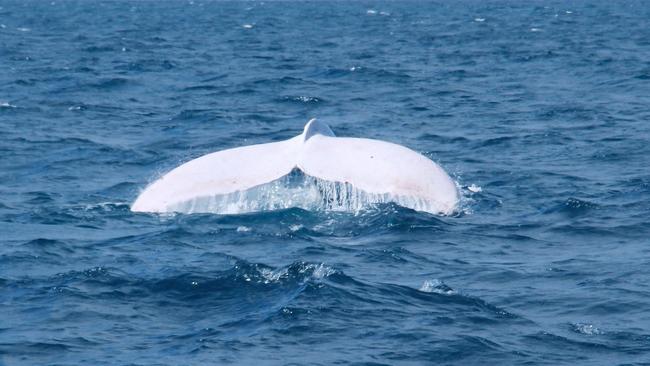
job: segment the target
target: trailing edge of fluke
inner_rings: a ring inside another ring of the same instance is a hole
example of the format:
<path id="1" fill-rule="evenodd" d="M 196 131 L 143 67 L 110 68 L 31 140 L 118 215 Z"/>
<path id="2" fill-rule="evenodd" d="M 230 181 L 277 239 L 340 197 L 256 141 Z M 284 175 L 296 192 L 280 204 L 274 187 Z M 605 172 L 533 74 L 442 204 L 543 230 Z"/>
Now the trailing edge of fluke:
<path id="1" fill-rule="evenodd" d="M 306 125 L 302 134 L 284 141 L 240 147 L 211 153 L 190 161 L 172 170 L 150 185 L 141 193 L 131 207 L 131 211 L 160 213 L 182 211 L 183 203 L 247 190 L 279 179 L 298 169 L 307 175 L 330 182 L 344 183 L 369 194 L 380 195 L 403 206 L 436 214 L 451 214 L 459 202 L 459 194 L 455 183 L 441 167 L 426 157 L 406 147 L 383 141 L 363 138 L 337 137 L 327 125 L 312 118 Z"/>

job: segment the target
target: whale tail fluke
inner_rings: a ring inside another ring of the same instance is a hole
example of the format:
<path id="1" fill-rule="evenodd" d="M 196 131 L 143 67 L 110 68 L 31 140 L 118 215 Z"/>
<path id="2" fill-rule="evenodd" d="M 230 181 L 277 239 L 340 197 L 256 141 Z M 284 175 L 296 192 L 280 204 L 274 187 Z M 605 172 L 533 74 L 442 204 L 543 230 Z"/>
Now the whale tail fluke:
<path id="1" fill-rule="evenodd" d="M 240 147 L 208 154 L 188 162 L 172 170 L 146 188 L 132 205 L 132 211 L 149 212 L 192 211 L 192 206 L 185 203 L 199 199 L 225 195 L 247 190 L 278 180 L 297 168 L 307 175 L 326 181 L 349 185 L 355 189 L 368 193 L 413 209 L 439 214 L 451 214 L 455 208 L 459 198 L 455 183 L 444 170 L 432 161 L 414 151 L 402 146 L 384 141 L 361 138 L 336 137 L 328 125 L 312 118 L 306 125 L 301 135 L 284 141 Z"/>

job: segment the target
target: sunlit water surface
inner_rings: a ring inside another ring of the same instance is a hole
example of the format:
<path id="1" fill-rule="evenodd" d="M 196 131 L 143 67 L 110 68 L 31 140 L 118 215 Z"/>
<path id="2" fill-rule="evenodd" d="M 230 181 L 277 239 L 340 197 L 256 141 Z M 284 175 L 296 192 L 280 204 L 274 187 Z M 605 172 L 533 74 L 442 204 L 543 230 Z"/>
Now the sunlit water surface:
<path id="1" fill-rule="evenodd" d="M 108 1 L 54 1 L 24 2 L 0 0 L 0 365 L 48 365 L 369 364 L 594 365 L 641 364 L 650 360 L 650 131 L 650 7 L 646 1 L 598 2 L 302 2 Z M 351 197 L 310 202 L 310 188 L 301 190 L 297 204 L 269 189 L 254 197 L 232 200 L 233 212 L 276 209 L 225 216 L 207 213 L 158 215 L 129 212 L 130 204 L 145 186 L 180 163 L 219 149 L 293 138 L 311 116 L 327 122 L 337 135 L 376 138 L 405 145 L 440 163 L 458 183 L 464 199 L 455 215 L 437 216 L 386 203 L 360 205 Z"/>

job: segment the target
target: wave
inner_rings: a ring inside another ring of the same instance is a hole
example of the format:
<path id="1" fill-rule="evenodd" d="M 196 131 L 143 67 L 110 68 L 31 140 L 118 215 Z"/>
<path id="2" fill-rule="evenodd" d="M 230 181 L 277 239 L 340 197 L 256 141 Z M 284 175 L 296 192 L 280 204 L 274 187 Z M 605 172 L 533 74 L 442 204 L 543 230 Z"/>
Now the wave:
<path id="1" fill-rule="evenodd" d="M 598 210 L 602 208 L 601 206 L 595 203 L 586 200 L 582 200 L 574 197 L 570 197 L 562 202 L 553 206 L 544 212 L 550 214 L 560 214 L 564 215 L 568 217 L 578 217 L 585 216 L 591 213 L 595 210 Z"/>
<path id="2" fill-rule="evenodd" d="M 6 288 L 23 288 L 25 296 L 33 298 L 47 298 L 55 294 L 71 299 L 120 299 L 124 301 L 133 301 L 156 308 L 174 306 L 183 307 L 192 317 L 204 317 L 196 308 L 201 308 L 210 312 L 221 310 L 255 317 L 262 311 L 274 317 L 285 308 L 310 309 L 314 312 L 328 313 L 327 303 L 338 303 L 335 308 L 364 309 L 382 318 L 382 309 L 394 309 L 394 305 L 417 312 L 424 310 L 434 313 L 459 312 L 471 317 L 480 317 L 494 321 L 501 319 L 527 320 L 476 297 L 458 292 L 439 280 L 427 280 L 420 289 L 398 284 L 369 282 L 350 276 L 334 266 L 323 263 L 298 261 L 285 266 L 274 267 L 259 263 L 254 263 L 234 258 L 230 265 L 220 270 L 208 270 L 198 267 L 190 267 L 167 274 L 168 269 L 162 269 L 155 277 L 146 277 L 114 267 L 94 267 L 83 270 L 74 270 L 42 277 L 4 279 Z M 230 316 L 225 316 L 223 320 L 229 321 Z M 187 309 L 188 305 L 195 310 Z"/>

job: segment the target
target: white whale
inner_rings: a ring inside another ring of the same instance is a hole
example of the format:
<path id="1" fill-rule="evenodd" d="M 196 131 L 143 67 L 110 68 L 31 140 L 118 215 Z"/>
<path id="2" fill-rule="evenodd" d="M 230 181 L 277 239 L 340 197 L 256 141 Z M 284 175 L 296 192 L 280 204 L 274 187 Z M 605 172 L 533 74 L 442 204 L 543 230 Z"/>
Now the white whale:
<path id="1" fill-rule="evenodd" d="M 302 134 L 284 141 L 240 147 L 211 153 L 185 163 L 169 172 L 147 187 L 132 204 L 131 210 L 137 212 L 197 212 L 195 202 L 253 189 L 286 176 L 296 169 L 308 176 L 343 185 L 366 193 L 377 202 L 393 202 L 412 209 L 438 214 L 451 214 L 460 200 L 456 184 L 442 168 L 426 157 L 408 148 L 384 141 L 361 138 L 337 137 L 325 123 L 312 119 L 306 125 Z"/>

